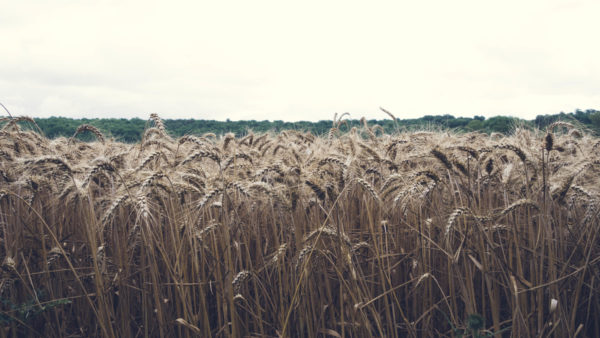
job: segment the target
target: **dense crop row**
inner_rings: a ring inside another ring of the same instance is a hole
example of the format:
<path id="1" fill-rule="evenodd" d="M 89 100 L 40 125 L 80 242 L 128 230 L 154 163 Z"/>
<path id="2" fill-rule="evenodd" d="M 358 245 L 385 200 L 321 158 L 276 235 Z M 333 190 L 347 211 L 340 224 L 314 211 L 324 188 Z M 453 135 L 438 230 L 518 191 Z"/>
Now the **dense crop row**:
<path id="1" fill-rule="evenodd" d="M 418 132 L 382 136 L 367 125 L 340 135 L 338 120 L 326 138 L 293 131 L 236 138 L 230 134 L 218 139 L 212 134 L 171 139 L 158 116 L 152 116 L 150 125 L 139 144 L 125 144 L 107 140 L 92 126 L 81 126 L 77 132 L 94 132 L 98 141 L 86 144 L 74 138 L 48 139 L 33 131 L 20 131 L 16 120 L 6 120 L 0 135 L 0 182 L 1 336 L 240 336 L 450 336 L 462 333 L 499 333 L 515 336 L 600 336 L 600 272 L 598 140 L 580 133 L 567 123 L 555 123 L 544 133 L 517 129 L 512 136 Z"/>

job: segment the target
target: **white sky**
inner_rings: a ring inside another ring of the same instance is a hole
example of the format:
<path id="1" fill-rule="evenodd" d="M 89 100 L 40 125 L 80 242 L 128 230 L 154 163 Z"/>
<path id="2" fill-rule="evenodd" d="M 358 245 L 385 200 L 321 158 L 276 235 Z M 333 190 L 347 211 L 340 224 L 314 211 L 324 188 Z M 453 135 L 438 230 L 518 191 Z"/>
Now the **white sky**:
<path id="1" fill-rule="evenodd" d="M 15 115 L 85 117 L 148 117 L 151 112 L 166 118 L 283 120 L 287 121 L 331 119 L 334 113 L 350 112 L 352 118 L 387 118 L 377 107 L 382 106 L 400 118 L 413 118 L 425 115 L 452 114 L 456 116 L 509 115 L 530 119 L 537 115 L 600 107 L 600 45 L 598 41 L 600 1 L 518 0 L 490 1 L 486 0 L 388 1 L 212 1 L 90 0 L 0 0 L 0 101 Z"/>

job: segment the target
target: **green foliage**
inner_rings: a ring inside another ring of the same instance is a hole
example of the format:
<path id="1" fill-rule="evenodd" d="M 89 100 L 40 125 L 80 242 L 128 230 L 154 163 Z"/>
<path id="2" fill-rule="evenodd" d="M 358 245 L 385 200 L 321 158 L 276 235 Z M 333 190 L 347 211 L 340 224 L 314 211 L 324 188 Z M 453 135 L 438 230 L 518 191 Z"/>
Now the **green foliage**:
<path id="1" fill-rule="evenodd" d="M 496 116 L 498 117 L 493 117 L 484 122 L 485 131 L 490 132 L 498 132 L 502 133 L 507 134 L 513 129 L 513 124 L 515 121 L 515 119 L 507 117 L 501 116 Z"/>
<path id="2" fill-rule="evenodd" d="M 598 111 L 591 114 L 590 113 L 589 118 L 591 126 L 594 130 L 599 131 L 600 131 L 600 111 Z"/>
<path id="3" fill-rule="evenodd" d="M 466 328 L 458 328 L 451 322 L 446 314 L 443 311 L 442 313 L 452 328 L 453 334 L 460 338 L 466 337 L 481 338 L 489 338 L 497 336 L 506 331 L 510 329 L 510 326 L 502 329 L 497 332 L 493 332 L 485 329 L 485 318 L 478 314 L 471 314 L 467 317 L 466 324 Z"/>
<path id="4" fill-rule="evenodd" d="M 457 118 L 451 115 L 427 115 L 421 118 L 397 120 L 401 130 L 438 129 L 449 129 L 457 131 L 477 131 L 486 133 L 497 132 L 508 134 L 518 125 L 543 129 L 550 124 L 558 120 L 576 122 L 600 135 L 600 111 L 592 110 L 577 110 L 573 113 L 561 113 L 553 115 L 539 115 L 534 120 L 528 121 L 512 117 L 499 116 L 488 118 L 476 115 L 472 118 L 461 117 Z M 317 135 L 326 135 L 333 124 L 331 120 L 323 120 L 316 122 L 301 121 L 295 122 L 257 120 L 243 121 L 232 121 L 228 119 L 224 121 L 183 119 L 171 120 L 164 120 L 166 128 L 171 136 L 178 137 L 188 134 L 201 135 L 205 133 L 213 133 L 220 135 L 231 132 L 238 136 L 243 136 L 250 132 L 265 132 L 269 131 L 278 132 L 291 129 L 307 132 Z M 117 141 L 132 143 L 139 142 L 148 121 L 137 118 L 129 119 L 73 119 L 61 117 L 37 118 L 37 123 L 48 138 L 64 137 L 71 137 L 80 124 L 89 124 L 98 128 L 108 138 L 113 138 Z M 388 133 L 395 131 L 394 123 L 389 119 L 367 121 L 369 126 L 379 125 Z M 359 120 L 345 120 L 340 127 L 341 132 L 347 132 L 353 127 L 363 127 Z M 85 141 L 93 140 L 93 135 L 84 133 L 78 137 Z M 24 123 L 20 126 L 24 129 L 33 129 L 30 124 Z"/>
<path id="5" fill-rule="evenodd" d="M 469 131 L 478 131 L 486 129 L 483 121 L 477 119 L 473 119 L 466 125 L 466 129 Z"/>
<path id="6" fill-rule="evenodd" d="M 26 323 L 45 311 L 61 305 L 69 304 L 72 302 L 67 299 L 60 299 L 51 301 L 41 302 L 39 301 L 45 296 L 43 291 L 36 292 L 36 296 L 20 304 L 14 304 L 9 300 L 4 298 L 0 298 L 0 302 L 4 310 L 0 313 L 0 325 L 6 325 L 14 321 L 21 323 Z"/>

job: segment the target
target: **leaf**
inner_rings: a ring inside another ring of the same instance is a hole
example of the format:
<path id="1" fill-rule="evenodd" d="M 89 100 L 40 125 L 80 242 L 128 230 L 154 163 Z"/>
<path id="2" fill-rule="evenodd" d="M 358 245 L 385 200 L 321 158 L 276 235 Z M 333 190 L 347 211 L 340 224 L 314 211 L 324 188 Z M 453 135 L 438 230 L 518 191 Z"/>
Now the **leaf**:
<path id="1" fill-rule="evenodd" d="M 332 336 L 339 338 L 341 338 L 341 335 L 335 331 L 330 329 L 320 329 L 319 332 L 327 335 Z"/>

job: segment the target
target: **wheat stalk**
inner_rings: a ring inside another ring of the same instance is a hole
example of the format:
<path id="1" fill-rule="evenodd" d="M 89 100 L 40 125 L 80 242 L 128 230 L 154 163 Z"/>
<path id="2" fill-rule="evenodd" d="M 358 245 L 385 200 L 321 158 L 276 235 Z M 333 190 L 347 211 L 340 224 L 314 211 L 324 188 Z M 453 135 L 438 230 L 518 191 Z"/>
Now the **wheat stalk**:
<path id="1" fill-rule="evenodd" d="M 97 140 L 104 144 L 105 143 L 105 139 L 103 135 L 98 128 L 88 124 L 84 124 L 79 126 L 72 137 L 70 138 L 68 143 L 70 143 L 74 140 L 76 136 L 83 132 L 89 131 L 90 132 L 96 136 Z"/>

